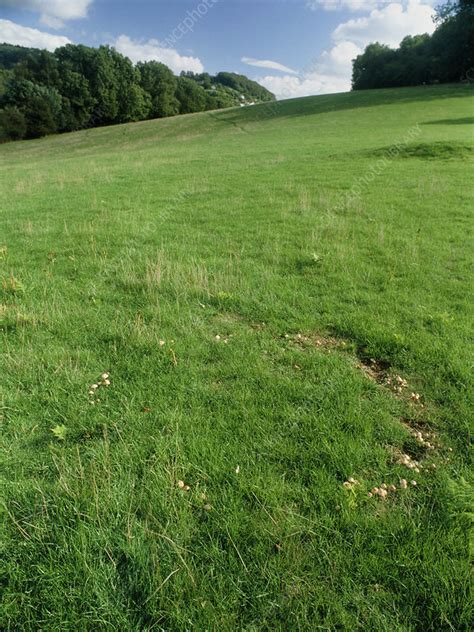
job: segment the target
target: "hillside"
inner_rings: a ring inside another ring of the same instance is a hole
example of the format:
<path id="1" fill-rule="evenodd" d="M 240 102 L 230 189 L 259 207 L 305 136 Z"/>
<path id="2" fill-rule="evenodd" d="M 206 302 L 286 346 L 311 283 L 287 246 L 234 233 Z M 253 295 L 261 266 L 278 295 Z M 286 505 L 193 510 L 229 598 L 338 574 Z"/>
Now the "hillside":
<path id="1" fill-rule="evenodd" d="M 282 630 L 467 631 L 473 627 L 469 599 L 469 542 L 473 500 L 469 455 L 472 341 L 471 261 L 473 133 L 473 86 L 463 84 L 331 95 L 106 127 L 0 146 L 0 246 L 2 366 L 1 371 L 2 602 L 1 630 Z"/>

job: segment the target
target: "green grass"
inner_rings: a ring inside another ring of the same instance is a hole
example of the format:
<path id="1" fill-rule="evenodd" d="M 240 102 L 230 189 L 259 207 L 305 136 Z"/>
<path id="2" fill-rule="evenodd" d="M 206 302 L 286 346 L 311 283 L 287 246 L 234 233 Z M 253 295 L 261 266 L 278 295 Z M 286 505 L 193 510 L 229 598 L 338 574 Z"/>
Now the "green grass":
<path id="1" fill-rule="evenodd" d="M 473 512 L 469 454 L 472 344 L 472 87 L 463 85 L 374 91 L 330 96 L 99 129 L 1 146 L 0 276 L 2 280 L 1 481 L 1 630 L 187 630 L 468 631 L 473 623 L 470 597 L 469 553 Z M 373 357 L 388 376 L 401 375 L 409 383 L 400 396 L 361 369 Z M 382 499 L 367 494 L 383 482 L 397 485 L 402 477 L 419 483 Z M 437 433 L 434 451 L 418 445 L 409 428 Z M 401 451 L 418 458 L 424 467 L 418 474 L 396 462 Z M 112 385 L 99 388 L 93 406 L 87 390 L 107 370 Z M 361 483 L 349 490 L 342 485 L 351 475 Z M 422 405 L 411 400 L 410 393 L 420 393 Z"/>

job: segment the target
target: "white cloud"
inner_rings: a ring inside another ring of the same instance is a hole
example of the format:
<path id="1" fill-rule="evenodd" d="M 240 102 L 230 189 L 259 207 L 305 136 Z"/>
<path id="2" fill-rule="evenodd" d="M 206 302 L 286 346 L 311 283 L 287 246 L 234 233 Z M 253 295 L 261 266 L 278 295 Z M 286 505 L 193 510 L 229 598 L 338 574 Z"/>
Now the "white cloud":
<path id="1" fill-rule="evenodd" d="M 64 22 L 58 18 L 48 15 L 42 15 L 40 18 L 40 23 L 51 28 L 56 29 L 62 28 L 64 26 Z"/>
<path id="2" fill-rule="evenodd" d="M 284 65 L 274 61 L 268 60 L 259 60 L 247 57 L 242 57 L 241 61 L 246 64 L 252 66 L 259 67 L 276 70 L 287 73 L 297 75 L 298 72 Z"/>
<path id="3" fill-rule="evenodd" d="M 258 81 L 276 95 L 278 99 L 295 97 L 349 91 L 351 86 L 352 61 L 362 50 L 352 42 L 344 41 L 338 43 L 328 51 L 324 51 L 313 64 L 309 65 L 302 73 L 301 77 L 286 75 L 282 77 L 270 76 L 262 77 Z"/>
<path id="4" fill-rule="evenodd" d="M 383 4 L 383 0 L 308 0 L 307 3 L 308 7 L 314 10 L 322 9 L 328 11 L 335 11 L 345 9 L 352 11 L 367 11 Z"/>
<path id="5" fill-rule="evenodd" d="M 342 78 L 331 76 L 325 76 L 320 75 L 309 75 L 303 78 L 287 75 L 278 77 L 276 76 L 265 76 L 257 79 L 258 82 L 276 95 L 278 99 L 284 99 L 300 97 L 319 94 L 327 94 L 347 91 L 350 87 L 350 82 Z"/>
<path id="6" fill-rule="evenodd" d="M 343 10 L 355 12 L 366 13 L 371 11 L 374 9 L 380 9 L 394 2 L 394 0 L 307 0 L 307 6 L 314 10 L 322 9 L 328 11 L 338 11 Z M 424 4 L 429 4 L 433 6 L 440 3 L 440 0 L 423 0 Z M 413 0 L 399 0 L 398 3 L 404 6 L 408 5 Z"/>
<path id="7" fill-rule="evenodd" d="M 88 17 L 87 16 L 88 9 L 93 0 L 0 0 L 0 5 L 9 6 L 16 8 L 27 9 L 41 14 L 40 21 L 51 28 L 59 28 L 64 25 L 64 21 Z"/>
<path id="8" fill-rule="evenodd" d="M 433 33 L 434 25 L 432 21 L 433 9 L 426 1 L 416 0 L 409 0 L 405 3 L 399 2 L 372 3 L 372 0 L 364 0 L 365 8 L 371 4 L 386 5 L 379 9 L 372 9 L 368 15 L 350 20 L 340 24 L 332 33 L 333 47 L 321 54 L 301 72 L 301 78 L 288 75 L 281 77 L 268 75 L 257 79 L 265 87 L 275 93 L 278 98 L 287 98 L 317 94 L 346 91 L 351 87 L 352 61 L 369 43 L 377 41 L 395 48 L 405 36 L 423 33 Z M 329 4 L 329 0 L 320 0 L 319 4 Z M 349 2 L 352 0 L 341 0 L 340 4 Z M 358 0 L 354 0 L 354 6 Z"/>
<path id="9" fill-rule="evenodd" d="M 432 20 L 433 11 L 429 5 L 419 3 L 417 0 L 412 0 L 405 8 L 399 3 L 392 3 L 380 10 L 375 9 L 368 16 L 352 19 L 338 26 L 333 33 L 333 40 L 349 40 L 361 46 L 365 46 L 374 41 L 396 47 L 405 36 L 423 33 L 433 33 L 435 25 Z"/>
<path id="10" fill-rule="evenodd" d="M 328 51 L 324 51 L 315 65 L 310 71 L 333 75 L 340 78 L 345 78 L 349 77 L 352 70 L 352 60 L 362 52 L 361 48 L 351 41 L 344 40 L 339 42 Z"/>
<path id="11" fill-rule="evenodd" d="M 34 47 L 53 51 L 59 47 L 71 42 L 68 38 L 63 36 L 55 35 L 35 29 L 22 26 L 9 20 L 0 19 L 0 43 L 4 42 L 29 47 Z"/>
<path id="12" fill-rule="evenodd" d="M 174 49 L 165 47 L 157 39 L 151 39 L 145 42 L 135 41 L 125 35 L 121 35 L 112 43 L 116 50 L 130 58 L 133 62 L 144 61 L 158 61 L 165 64 L 176 73 L 183 71 L 192 71 L 198 73 L 203 72 L 204 68 L 202 62 L 197 58 L 189 56 L 182 56 Z"/>

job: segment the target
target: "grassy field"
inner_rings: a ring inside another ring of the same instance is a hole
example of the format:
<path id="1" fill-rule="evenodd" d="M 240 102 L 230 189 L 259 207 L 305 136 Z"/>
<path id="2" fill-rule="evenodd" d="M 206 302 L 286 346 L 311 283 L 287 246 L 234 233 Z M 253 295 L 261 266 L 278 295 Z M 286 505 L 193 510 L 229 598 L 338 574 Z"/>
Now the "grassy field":
<path id="1" fill-rule="evenodd" d="M 469 568 L 474 514 L 469 455 L 469 412 L 472 408 L 472 256 L 473 90 L 468 85 L 373 91 L 318 97 L 86 131 L 0 146 L 0 247 L 2 368 L 0 414 L 1 440 L 1 630 L 328 631 L 468 631 L 473 623 Z"/>

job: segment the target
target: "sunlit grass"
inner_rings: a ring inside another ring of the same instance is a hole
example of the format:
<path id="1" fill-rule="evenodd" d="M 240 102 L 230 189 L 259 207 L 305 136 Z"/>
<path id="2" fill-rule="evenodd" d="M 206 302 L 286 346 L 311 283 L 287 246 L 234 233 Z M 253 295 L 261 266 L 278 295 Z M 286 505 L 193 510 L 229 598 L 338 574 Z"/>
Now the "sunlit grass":
<path id="1" fill-rule="evenodd" d="M 2 339 L 1 424 L 2 499 L 0 628 L 7 630 L 420 630 L 471 630 L 468 563 L 472 507 L 469 466 L 471 283 L 472 134 L 469 123 L 472 101 L 470 86 L 442 86 L 336 95 L 94 130 L 1 146 L 0 260 Z M 422 131 L 355 197 L 346 196 L 356 181 L 415 125 Z M 385 500 L 371 490 L 388 488 Z"/>

